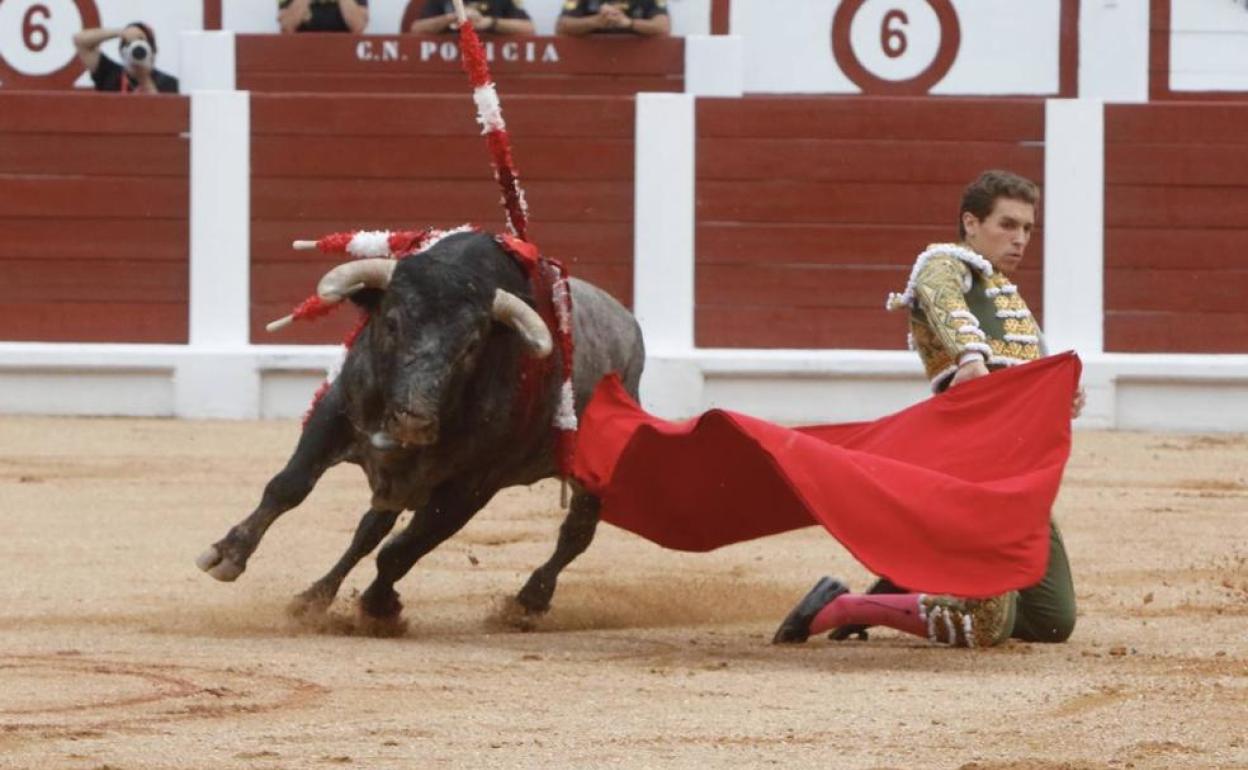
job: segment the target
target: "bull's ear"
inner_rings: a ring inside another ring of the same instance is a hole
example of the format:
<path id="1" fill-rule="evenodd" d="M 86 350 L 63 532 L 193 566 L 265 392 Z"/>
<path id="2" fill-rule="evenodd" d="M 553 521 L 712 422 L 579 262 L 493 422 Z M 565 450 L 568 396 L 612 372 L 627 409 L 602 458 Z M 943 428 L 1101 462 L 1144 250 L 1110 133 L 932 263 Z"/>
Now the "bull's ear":
<path id="1" fill-rule="evenodd" d="M 375 312 L 379 307 L 385 295 L 385 289 L 369 288 L 363 288 L 356 291 L 349 296 L 351 302 L 370 313 Z"/>

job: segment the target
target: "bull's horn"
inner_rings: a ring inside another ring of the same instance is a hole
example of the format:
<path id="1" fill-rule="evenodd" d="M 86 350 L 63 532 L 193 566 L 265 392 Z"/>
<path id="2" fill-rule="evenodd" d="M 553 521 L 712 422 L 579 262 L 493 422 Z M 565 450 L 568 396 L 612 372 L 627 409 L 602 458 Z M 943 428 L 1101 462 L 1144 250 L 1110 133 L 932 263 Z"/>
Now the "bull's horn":
<path id="1" fill-rule="evenodd" d="M 386 257 L 354 260 L 340 265 L 327 272 L 317 285 L 317 294 L 322 300 L 328 302 L 338 302 L 362 288 L 370 288 L 385 289 L 389 283 L 397 262 Z"/>
<path id="2" fill-rule="evenodd" d="M 491 313 L 495 319 L 515 329 L 522 337 L 533 353 L 540 358 L 544 358 L 552 352 L 553 341 L 549 330 L 539 314 L 515 295 L 500 289 L 496 289 Z"/>

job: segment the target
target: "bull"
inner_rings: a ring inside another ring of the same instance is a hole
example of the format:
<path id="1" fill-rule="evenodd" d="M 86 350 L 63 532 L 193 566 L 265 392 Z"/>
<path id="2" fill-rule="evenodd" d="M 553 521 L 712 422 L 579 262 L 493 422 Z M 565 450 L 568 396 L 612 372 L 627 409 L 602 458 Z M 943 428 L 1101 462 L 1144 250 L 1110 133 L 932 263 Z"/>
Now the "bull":
<path id="1" fill-rule="evenodd" d="M 241 575 L 268 528 L 285 512 L 302 503 L 326 469 L 343 462 L 358 464 L 367 476 L 372 500 L 344 554 L 332 568 L 291 602 L 296 613 L 327 609 L 348 573 L 390 533 L 402 511 L 413 511 L 410 523 L 387 541 L 376 556 L 377 576 L 358 599 L 364 619 L 397 623 L 403 606 L 393 585 L 424 555 L 457 532 L 502 488 L 533 483 L 556 473 L 554 417 L 561 396 L 560 358 L 549 328 L 534 308 L 537 300 L 523 268 L 491 235 L 463 232 L 446 237 L 422 253 L 400 260 L 359 260 L 336 267 L 322 280 L 318 293 L 332 300 L 348 296 L 368 313 L 366 324 L 346 357 L 341 372 L 311 412 L 287 465 L 269 481 L 255 510 L 200 556 L 196 565 L 217 580 L 232 581 Z M 644 362 L 644 348 L 639 326 L 630 312 L 600 288 L 571 278 L 575 410 L 579 417 L 600 378 L 615 371 L 635 398 Z M 573 483 L 573 494 L 551 558 L 536 569 L 514 599 L 525 612 L 535 614 L 548 610 L 559 573 L 591 544 L 599 518 L 600 500 Z"/>

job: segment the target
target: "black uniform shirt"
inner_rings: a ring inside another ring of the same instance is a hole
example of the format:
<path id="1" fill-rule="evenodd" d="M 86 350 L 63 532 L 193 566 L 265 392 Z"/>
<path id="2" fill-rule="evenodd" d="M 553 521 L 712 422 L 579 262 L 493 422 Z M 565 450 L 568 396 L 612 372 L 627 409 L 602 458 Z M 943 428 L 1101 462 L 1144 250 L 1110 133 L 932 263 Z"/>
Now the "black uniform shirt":
<path id="1" fill-rule="evenodd" d="M 529 14 L 522 7 L 522 0 L 466 0 L 464 4 L 466 10 L 476 9 L 483 17 L 530 20 Z M 455 12 L 453 0 L 426 0 L 419 18 L 430 18 Z"/>
<path id="2" fill-rule="evenodd" d="M 309 7 L 310 17 L 297 27 L 295 31 L 304 32 L 351 32 L 344 18 L 336 0 L 311 0 Z M 279 0 L 279 9 L 284 9 L 290 4 L 291 0 Z M 366 8 L 369 0 L 355 0 L 356 4 Z"/>
<path id="3" fill-rule="evenodd" d="M 138 91 L 138 82 L 127 73 L 122 66 L 105 55 L 101 54 L 96 69 L 90 74 L 97 91 L 128 92 Z M 178 93 L 179 87 L 178 79 L 157 69 L 153 69 L 152 77 L 158 92 L 165 93 Z"/>
<path id="4" fill-rule="evenodd" d="M 639 19 L 650 19 L 656 16 L 668 14 L 666 0 L 566 0 L 563 5 L 561 15 L 575 17 L 581 17 L 594 15 L 598 13 L 600 8 L 605 5 L 614 5 L 621 8 L 630 18 Z"/>

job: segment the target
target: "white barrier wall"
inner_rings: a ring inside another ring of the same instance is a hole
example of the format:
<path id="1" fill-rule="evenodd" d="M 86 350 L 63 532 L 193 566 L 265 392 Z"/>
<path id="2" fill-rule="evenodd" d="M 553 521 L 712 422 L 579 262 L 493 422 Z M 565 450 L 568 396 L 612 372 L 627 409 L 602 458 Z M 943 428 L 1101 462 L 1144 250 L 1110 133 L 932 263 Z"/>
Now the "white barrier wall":
<path id="1" fill-rule="evenodd" d="M 993 94 L 1058 94 L 1061 0 L 994 0 L 988 13 L 982 0 L 931 2 L 924 0 L 865 0 L 807 0 L 780 4 L 769 2 L 732 2 L 730 30 L 746 38 L 746 91 L 754 92 L 859 93 L 888 88 L 912 88 L 911 93 L 974 95 Z M 874 89 L 869 81 L 883 81 Z"/>
<path id="2" fill-rule="evenodd" d="M 1174 91 L 1248 91 L 1248 4 L 1241 0 L 1184 0 L 1171 4 L 1170 77 L 1169 87 Z"/>

